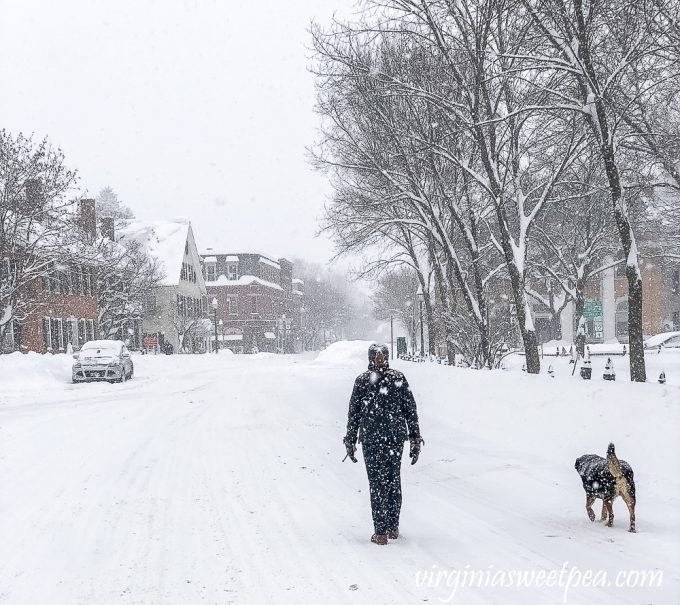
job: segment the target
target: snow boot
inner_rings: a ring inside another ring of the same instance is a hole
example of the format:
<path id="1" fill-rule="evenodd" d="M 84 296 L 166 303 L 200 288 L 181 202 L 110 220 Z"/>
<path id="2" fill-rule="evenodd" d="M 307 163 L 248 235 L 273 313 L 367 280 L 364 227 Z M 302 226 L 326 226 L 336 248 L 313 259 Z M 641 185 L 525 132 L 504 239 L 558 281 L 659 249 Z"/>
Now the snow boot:
<path id="1" fill-rule="evenodd" d="M 371 538 L 371 542 L 380 545 L 385 545 L 388 543 L 388 539 L 386 534 L 374 534 Z"/>
<path id="2" fill-rule="evenodd" d="M 394 540 L 399 538 L 399 530 L 400 529 L 397 528 L 388 530 L 387 535 L 388 538 Z"/>

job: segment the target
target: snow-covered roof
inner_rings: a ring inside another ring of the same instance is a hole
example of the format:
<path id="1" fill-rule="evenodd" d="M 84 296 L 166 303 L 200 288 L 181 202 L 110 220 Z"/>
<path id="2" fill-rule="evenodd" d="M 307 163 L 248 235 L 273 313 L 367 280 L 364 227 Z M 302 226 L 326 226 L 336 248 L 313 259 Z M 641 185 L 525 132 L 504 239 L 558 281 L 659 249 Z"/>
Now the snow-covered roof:
<path id="1" fill-rule="evenodd" d="M 239 257 L 235 255 L 227 255 L 225 259 L 226 262 L 237 262 L 239 261 Z"/>
<path id="2" fill-rule="evenodd" d="M 179 285 L 183 260 L 190 226 L 190 222 L 177 220 L 166 222 L 151 222 L 133 221 L 127 226 L 119 231 L 117 237 L 118 241 L 122 243 L 133 240 L 139 242 L 145 249 L 151 257 L 157 260 L 164 274 L 161 285 L 170 286 Z"/>
<path id="3" fill-rule="evenodd" d="M 232 286 L 255 285 L 259 285 L 279 290 L 283 290 L 283 288 L 278 284 L 260 278 L 256 276 L 248 275 L 241 276 L 239 279 L 233 280 L 228 279 L 224 274 L 220 274 L 216 280 L 206 282 L 206 286 Z"/>
<path id="4" fill-rule="evenodd" d="M 270 264 L 279 268 L 278 256 L 270 254 L 265 254 L 256 250 L 255 251 L 235 252 L 233 250 L 227 250 L 211 247 L 207 247 L 200 250 L 199 254 L 203 257 L 208 256 L 227 256 L 226 260 L 230 262 L 238 261 L 240 256 L 248 255 L 260 257 L 260 261 Z"/>
<path id="5" fill-rule="evenodd" d="M 266 264 L 273 267 L 277 269 L 280 269 L 280 265 L 279 263 L 268 258 L 264 256 L 260 255 L 259 262 Z"/>
<path id="6" fill-rule="evenodd" d="M 214 256 L 208 256 L 203 259 L 205 263 L 215 263 L 217 262 L 217 258 Z"/>
<path id="7" fill-rule="evenodd" d="M 304 285 L 304 280 L 298 278 L 294 278 L 292 281 L 293 284 L 297 284 Z"/>

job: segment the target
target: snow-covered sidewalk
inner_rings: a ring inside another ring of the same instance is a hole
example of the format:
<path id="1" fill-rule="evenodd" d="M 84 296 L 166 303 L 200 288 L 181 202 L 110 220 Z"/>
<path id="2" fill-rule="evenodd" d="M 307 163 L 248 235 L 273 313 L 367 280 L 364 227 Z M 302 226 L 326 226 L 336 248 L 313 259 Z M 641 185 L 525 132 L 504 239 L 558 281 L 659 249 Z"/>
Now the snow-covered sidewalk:
<path id="1" fill-rule="evenodd" d="M 225 355 L 136 357 L 136 378 L 125 384 L 70 385 L 67 359 L 0 356 L 0 472 L 0 604 L 201 603 L 394 603 L 439 602 L 472 603 L 561 603 L 566 592 L 567 603 L 677 603 L 680 596 L 680 439 L 680 386 L 582 380 L 561 374 L 554 379 L 515 372 L 492 372 L 396 362 L 408 377 L 418 402 L 425 445 L 418 466 L 403 465 L 404 501 L 400 539 L 382 548 L 368 543 L 372 528 L 364 464 L 341 463 L 347 404 L 355 374 L 364 369 L 364 343 L 312 355 L 282 357 Z M 587 521 L 584 493 L 573 463 L 581 453 L 604 453 L 610 440 L 636 471 L 638 534 L 629 534 L 626 509 L 621 499 L 614 504 L 616 519 L 612 529 Z M 463 587 L 462 572 L 564 570 L 562 586 L 513 588 Z M 661 587 L 617 588 L 614 584 L 619 572 L 663 571 Z M 609 586 L 580 586 L 574 571 L 606 572 Z M 30 366 L 30 373 L 45 370 L 28 383 L 20 368 Z"/>

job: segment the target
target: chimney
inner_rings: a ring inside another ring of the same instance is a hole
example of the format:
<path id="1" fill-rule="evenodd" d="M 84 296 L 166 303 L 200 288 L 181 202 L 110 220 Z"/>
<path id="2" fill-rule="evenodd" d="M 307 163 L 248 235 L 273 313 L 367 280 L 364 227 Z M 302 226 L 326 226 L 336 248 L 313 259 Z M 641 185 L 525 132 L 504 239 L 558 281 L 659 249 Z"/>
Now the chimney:
<path id="1" fill-rule="evenodd" d="M 95 239 L 96 235 L 96 220 L 95 199 L 81 199 L 79 203 L 79 209 L 78 224 L 82 231 L 92 239 Z"/>
<path id="2" fill-rule="evenodd" d="M 115 226 L 113 217 L 102 217 L 101 220 L 101 234 L 104 238 L 108 238 L 110 241 L 114 241 L 115 237 Z"/>
<path id="3" fill-rule="evenodd" d="M 280 285 L 287 291 L 292 291 L 293 264 L 285 258 L 279 258 L 278 260 L 280 268 Z"/>

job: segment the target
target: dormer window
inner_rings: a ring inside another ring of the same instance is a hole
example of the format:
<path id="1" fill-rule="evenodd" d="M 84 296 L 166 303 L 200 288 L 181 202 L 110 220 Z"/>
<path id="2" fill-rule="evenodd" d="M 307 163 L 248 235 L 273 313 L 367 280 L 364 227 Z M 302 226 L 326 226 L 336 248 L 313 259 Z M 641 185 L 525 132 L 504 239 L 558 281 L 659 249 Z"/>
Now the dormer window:
<path id="1" fill-rule="evenodd" d="M 215 263 L 206 263 L 205 267 L 206 271 L 206 281 L 211 282 L 216 281 L 216 267 Z"/>
<path id="2" fill-rule="evenodd" d="M 234 281 L 238 279 L 238 262 L 227 262 L 227 277 L 229 281 Z"/>

